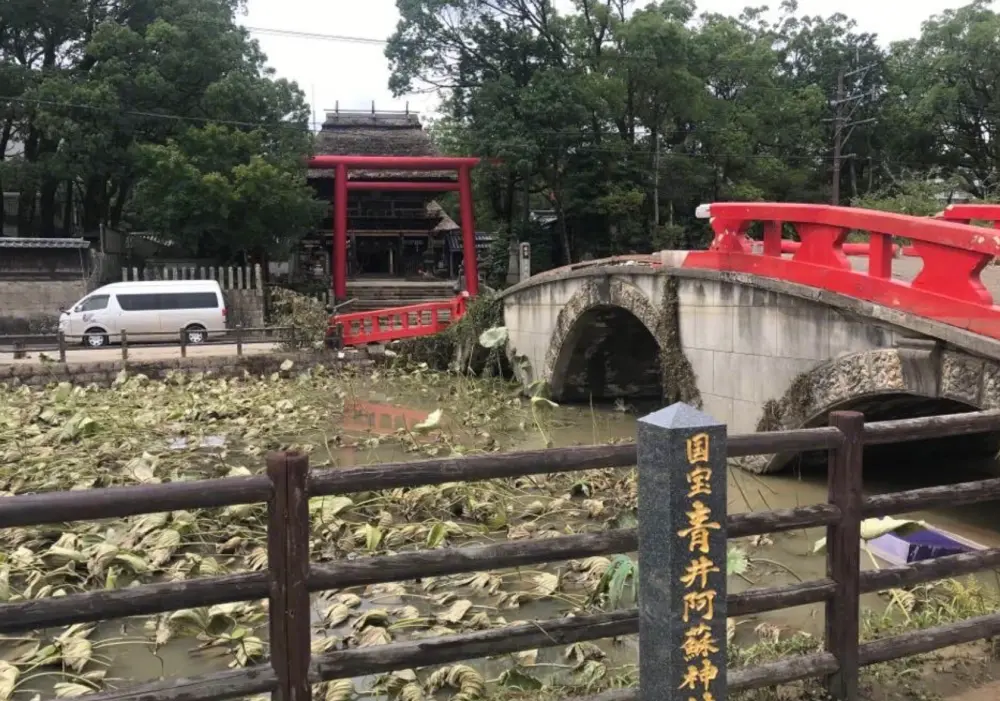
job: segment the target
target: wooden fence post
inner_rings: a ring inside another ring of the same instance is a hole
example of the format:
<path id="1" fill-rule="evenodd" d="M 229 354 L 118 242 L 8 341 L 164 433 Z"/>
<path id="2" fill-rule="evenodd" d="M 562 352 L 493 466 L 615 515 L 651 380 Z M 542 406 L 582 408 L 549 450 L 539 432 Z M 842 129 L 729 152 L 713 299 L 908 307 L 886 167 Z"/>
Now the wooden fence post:
<path id="1" fill-rule="evenodd" d="M 180 352 L 181 358 L 187 358 L 187 334 L 184 328 L 179 328 L 179 334 Z"/>
<path id="2" fill-rule="evenodd" d="M 66 345 L 66 339 L 64 331 L 59 331 L 57 335 L 59 358 L 59 363 L 66 363 L 66 354 L 67 350 Z"/>
<path id="3" fill-rule="evenodd" d="M 837 584 L 833 597 L 825 603 L 825 649 L 838 660 L 839 670 L 826 679 L 827 692 L 837 701 L 857 701 L 859 697 L 859 591 L 862 506 L 863 496 L 863 441 L 864 415 L 858 412 L 836 411 L 829 415 L 829 424 L 843 432 L 845 440 L 841 446 L 830 451 L 828 466 L 828 501 L 840 509 L 841 515 L 840 522 L 827 527 L 827 576 Z"/>
<path id="4" fill-rule="evenodd" d="M 238 323 L 235 328 L 235 333 L 236 351 L 237 357 L 241 357 L 243 354 L 243 342 L 242 325 Z"/>
<path id="5" fill-rule="evenodd" d="M 127 330 L 122 329 L 120 333 L 120 339 L 121 353 L 123 364 L 127 362 L 128 358 L 128 345 Z"/>
<path id="6" fill-rule="evenodd" d="M 271 661 L 279 681 L 278 688 L 272 698 L 276 701 L 310 701 L 311 688 L 308 676 L 311 659 L 310 601 L 307 582 L 310 567 L 309 554 L 310 523 L 308 508 L 308 455 L 293 453 L 270 453 L 267 457 L 267 472 L 272 484 L 272 496 L 268 505 L 268 560 L 270 595 L 269 610 Z"/>
<path id="7" fill-rule="evenodd" d="M 663 701 L 669 699 L 711 699 L 727 701 L 726 653 L 726 492 L 727 428 L 715 419 L 681 402 L 641 418 L 637 424 L 639 580 L 639 701 Z"/>

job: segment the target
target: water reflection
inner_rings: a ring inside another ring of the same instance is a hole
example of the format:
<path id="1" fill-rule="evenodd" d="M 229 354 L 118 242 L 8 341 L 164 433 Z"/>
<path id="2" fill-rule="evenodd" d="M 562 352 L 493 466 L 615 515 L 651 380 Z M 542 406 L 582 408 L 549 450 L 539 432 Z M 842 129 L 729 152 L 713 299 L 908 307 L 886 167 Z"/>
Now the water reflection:
<path id="1" fill-rule="evenodd" d="M 426 410 L 405 407 L 381 402 L 355 400 L 344 407 L 343 429 L 348 432 L 368 432 L 380 435 L 391 435 L 400 430 L 412 431 L 415 425 L 423 421 L 430 415 Z"/>

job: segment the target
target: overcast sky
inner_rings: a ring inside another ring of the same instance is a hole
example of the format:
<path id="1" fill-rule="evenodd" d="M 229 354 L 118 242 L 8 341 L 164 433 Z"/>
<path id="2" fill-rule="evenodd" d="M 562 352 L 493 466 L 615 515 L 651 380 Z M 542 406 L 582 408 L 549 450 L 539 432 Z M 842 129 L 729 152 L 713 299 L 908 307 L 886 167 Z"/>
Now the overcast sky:
<path id="1" fill-rule="evenodd" d="M 333 109 L 338 100 L 341 109 L 370 109 L 373 99 L 377 109 L 404 109 L 407 100 L 411 109 L 426 114 L 432 113 L 438 101 L 434 95 L 413 95 L 394 99 L 388 88 L 389 71 L 383 44 L 333 40 L 329 38 L 281 35 L 267 32 L 253 32 L 279 76 L 297 81 L 313 108 L 314 121 L 322 121 L 325 109 Z M 243 23 L 250 28 L 379 40 L 385 40 L 394 30 L 398 17 L 394 0 L 248 0 L 248 11 Z M 829 14 L 841 12 L 856 19 L 861 29 L 877 33 L 885 43 L 917 35 L 922 21 L 931 15 L 967 4 L 968 0 L 811 0 L 799 0 L 800 14 Z M 760 5 L 765 1 L 731 0 L 699 0 L 698 10 L 737 15 L 747 4 Z M 772 0 L 769 5 L 776 8 L 781 0 Z"/>

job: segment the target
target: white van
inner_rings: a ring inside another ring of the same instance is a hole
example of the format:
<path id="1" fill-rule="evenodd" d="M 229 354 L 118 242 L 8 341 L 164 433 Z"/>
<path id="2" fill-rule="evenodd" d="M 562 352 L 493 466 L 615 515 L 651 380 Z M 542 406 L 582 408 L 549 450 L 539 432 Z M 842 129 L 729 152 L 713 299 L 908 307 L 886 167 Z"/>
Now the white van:
<path id="1" fill-rule="evenodd" d="M 218 335 L 226 329 L 227 310 L 220 285 L 215 280 L 185 280 L 181 281 L 150 281 L 114 283 L 98 288 L 60 315 L 59 330 L 71 340 L 82 337 L 84 344 L 93 347 L 101 347 L 120 340 L 120 332 L 125 330 L 130 341 L 175 341 L 183 328 L 188 344 L 204 343 L 211 335 Z"/>

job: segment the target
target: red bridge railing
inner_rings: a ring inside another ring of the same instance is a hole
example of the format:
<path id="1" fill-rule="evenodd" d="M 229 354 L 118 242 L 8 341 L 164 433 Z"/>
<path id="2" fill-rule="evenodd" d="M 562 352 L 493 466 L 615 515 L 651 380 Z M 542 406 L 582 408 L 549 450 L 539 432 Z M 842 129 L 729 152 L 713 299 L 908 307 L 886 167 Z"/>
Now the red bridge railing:
<path id="1" fill-rule="evenodd" d="M 451 299 L 376 310 L 335 315 L 330 319 L 330 334 L 335 334 L 339 330 L 342 346 L 357 346 L 436 334 L 444 330 L 457 321 L 466 313 L 469 295 L 466 291 Z"/>
<path id="2" fill-rule="evenodd" d="M 854 243 L 844 243 L 842 249 L 845 254 L 851 256 L 863 256 L 868 255 L 870 248 L 870 244 L 865 242 L 858 242 Z M 912 256 L 917 256 L 915 249 L 911 246 L 903 246 L 899 244 L 892 244 L 892 254 L 897 257 Z M 781 243 L 782 253 L 795 253 L 801 246 L 801 242 L 786 239 L 782 239 Z"/>
<path id="3" fill-rule="evenodd" d="M 688 251 L 682 266 L 754 274 L 835 292 L 1000 339 L 1000 311 L 981 278 L 982 271 L 1000 252 L 1000 237 L 987 229 L 949 220 L 972 212 L 952 207 L 948 218 L 929 219 L 861 209 L 818 205 L 772 203 L 715 203 L 701 207 L 698 215 L 708 218 L 716 235 L 709 251 Z M 911 253 L 922 260 L 922 268 L 910 282 L 892 279 L 893 239 L 909 239 Z M 844 250 L 845 239 L 851 231 L 867 232 L 869 240 L 868 248 L 857 251 L 867 262 L 867 269 L 855 269 Z M 782 229 L 790 224 L 802 242 L 789 256 L 783 255 Z M 757 254 L 746 232 L 753 223 L 763 224 L 763 251 Z M 985 218 L 980 211 L 973 219 Z"/>
<path id="4" fill-rule="evenodd" d="M 958 205 L 950 205 L 942 212 L 937 215 L 938 218 L 968 224 L 974 221 L 981 221 L 990 222 L 995 229 L 1000 229 L 1000 205 L 994 204 L 960 204 Z"/>

